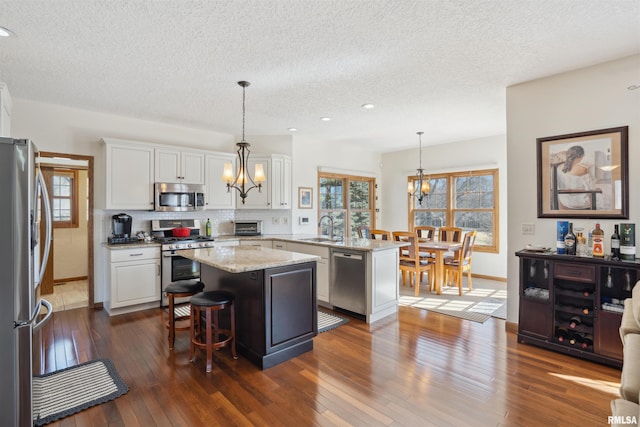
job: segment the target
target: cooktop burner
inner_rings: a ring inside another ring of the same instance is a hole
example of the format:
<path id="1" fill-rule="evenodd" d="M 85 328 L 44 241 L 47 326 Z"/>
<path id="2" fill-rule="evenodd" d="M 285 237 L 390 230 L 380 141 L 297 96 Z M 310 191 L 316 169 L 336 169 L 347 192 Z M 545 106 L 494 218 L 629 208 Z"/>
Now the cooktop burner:
<path id="1" fill-rule="evenodd" d="M 202 242 L 215 241 L 212 237 L 203 236 L 199 235 L 191 235 L 193 236 L 181 237 L 155 237 L 155 240 L 159 243 L 163 244 L 174 243 L 187 243 Z"/>

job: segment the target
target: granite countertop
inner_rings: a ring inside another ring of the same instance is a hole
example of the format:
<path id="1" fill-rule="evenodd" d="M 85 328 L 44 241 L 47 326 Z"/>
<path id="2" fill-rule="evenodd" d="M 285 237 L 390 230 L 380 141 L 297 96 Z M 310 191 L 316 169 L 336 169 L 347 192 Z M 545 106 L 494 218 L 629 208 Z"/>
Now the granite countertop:
<path id="1" fill-rule="evenodd" d="M 277 235 L 243 236 L 224 235 L 216 236 L 214 241 L 235 240 L 274 240 L 288 242 L 309 244 L 319 246 L 330 247 L 342 249 L 350 249 L 364 251 L 376 251 L 392 249 L 396 249 L 400 247 L 408 246 L 407 242 L 400 242 L 354 238 L 348 238 L 341 241 L 313 241 L 308 239 L 319 238 L 317 235 L 298 234 L 284 235 L 281 234 Z"/>
<path id="2" fill-rule="evenodd" d="M 139 243 L 130 243 L 116 244 L 102 243 L 105 247 L 111 250 L 133 249 L 140 248 L 150 248 L 155 247 L 160 248 L 161 244 L 157 242 L 153 241 L 149 242 L 140 241 Z"/>
<path id="3" fill-rule="evenodd" d="M 218 269 L 233 273 L 237 273 L 260 270 L 268 268 L 285 266 L 321 260 L 319 256 L 305 254 L 266 248 L 259 246 L 228 246 L 194 249 L 180 251 L 180 255 L 184 257 Z"/>

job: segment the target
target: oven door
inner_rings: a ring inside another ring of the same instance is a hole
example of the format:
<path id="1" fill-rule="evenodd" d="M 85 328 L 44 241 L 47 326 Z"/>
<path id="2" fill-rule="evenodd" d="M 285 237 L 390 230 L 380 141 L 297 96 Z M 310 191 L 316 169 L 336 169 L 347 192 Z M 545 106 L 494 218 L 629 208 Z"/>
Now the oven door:
<path id="1" fill-rule="evenodd" d="M 162 271 L 161 283 L 162 289 L 162 296 L 161 305 L 164 307 L 168 305 L 168 300 L 164 293 L 166 287 L 173 282 L 181 280 L 200 279 L 200 263 L 183 257 L 179 255 L 180 251 L 177 251 L 166 251 L 162 252 L 162 261 L 161 259 Z M 188 302 L 189 298 L 178 298 L 175 303 L 181 303 Z"/>

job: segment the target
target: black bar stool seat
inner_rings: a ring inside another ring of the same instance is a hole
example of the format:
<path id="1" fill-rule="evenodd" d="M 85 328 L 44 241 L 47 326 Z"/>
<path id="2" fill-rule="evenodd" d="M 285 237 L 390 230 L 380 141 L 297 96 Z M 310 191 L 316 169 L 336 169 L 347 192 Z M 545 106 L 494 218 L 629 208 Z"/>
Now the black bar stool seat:
<path id="1" fill-rule="evenodd" d="M 184 280 L 171 283 L 165 288 L 165 292 L 168 298 L 168 311 L 169 319 L 167 323 L 168 332 L 169 350 L 173 350 L 175 341 L 175 331 L 190 330 L 190 325 L 178 326 L 175 323 L 191 319 L 189 314 L 177 314 L 176 309 L 175 298 L 190 297 L 203 291 L 205 284 L 197 280 Z"/>
<path id="2" fill-rule="evenodd" d="M 191 310 L 191 335 L 190 360 L 195 362 L 195 354 L 196 348 L 201 348 L 206 350 L 206 372 L 211 372 L 212 368 L 212 360 L 213 350 L 221 348 L 230 345 L 233 358 L 237 359 L 235 340 L 235 306 L 234 302 L 235 298 L 232 293 L 225 291 L 207 291 L 192 296 L 190 300 Z M 228 308 L 229 310 L 229 320 L 230 329 L 220 329 L 219 312 Z M 201 325 L 203 316 L 205 324 Z"/>

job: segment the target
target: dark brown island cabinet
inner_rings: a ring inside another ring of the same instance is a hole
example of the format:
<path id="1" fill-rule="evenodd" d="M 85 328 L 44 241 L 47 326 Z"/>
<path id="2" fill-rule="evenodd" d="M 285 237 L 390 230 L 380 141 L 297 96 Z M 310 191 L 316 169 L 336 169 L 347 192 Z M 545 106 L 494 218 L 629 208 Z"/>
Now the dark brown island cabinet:
<path id="1" fill-rule="evenodd" d="M 518 341 L 542 347 L 618 368 L 622 367 L 623 351 L 619 331 L 625 299 L 631 297 L 631 290 L 640 276 L 640 263 L 636 261 L 619 261 L 567 255 L 560 255 L 550 252 L 540 253 L 523 250 L 515 253 L 519 257 L 520 271 Z"/>

